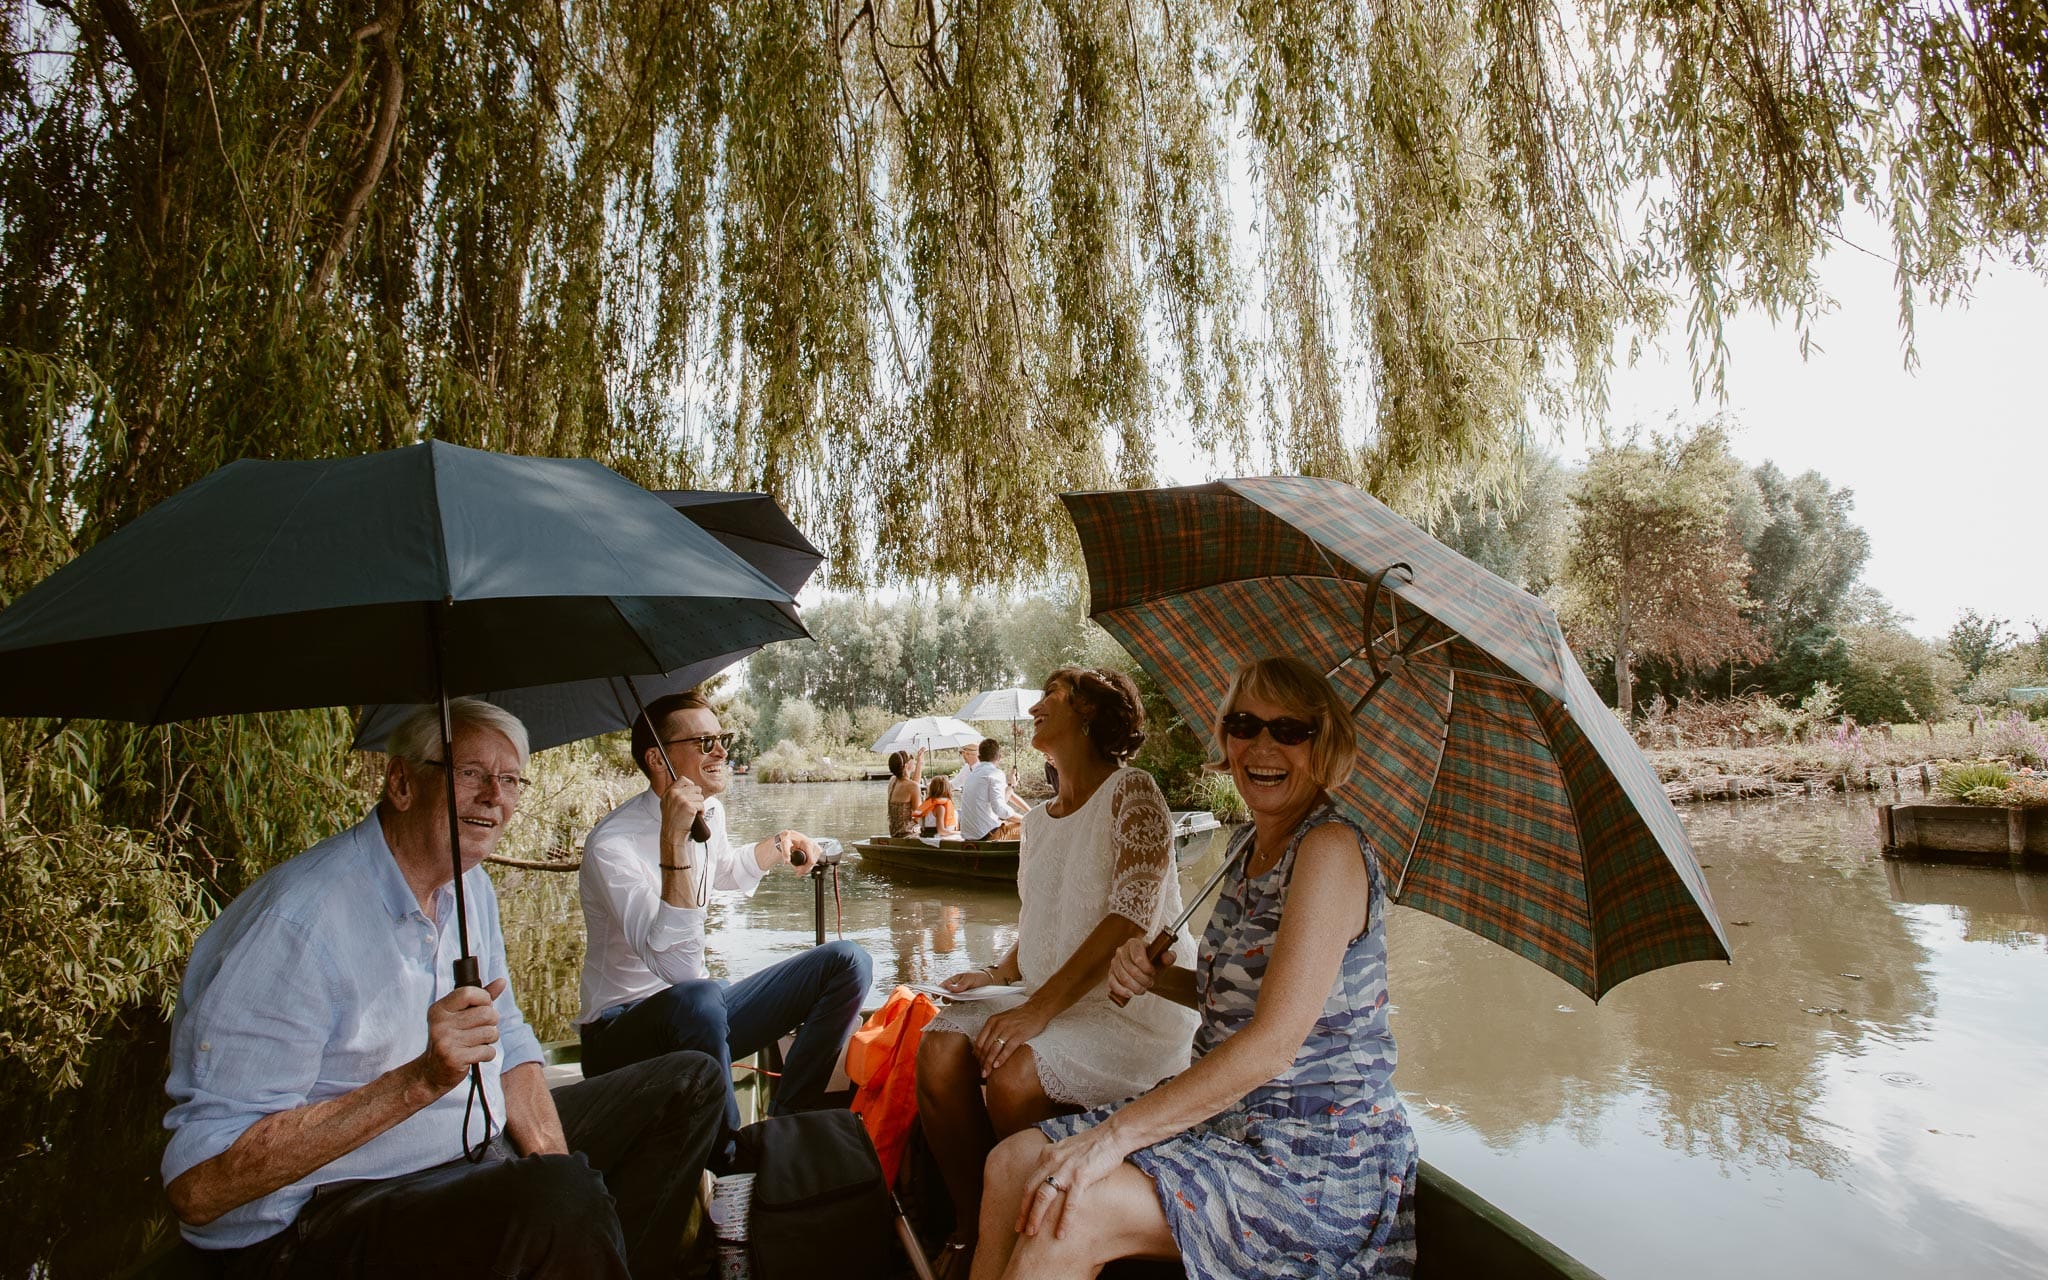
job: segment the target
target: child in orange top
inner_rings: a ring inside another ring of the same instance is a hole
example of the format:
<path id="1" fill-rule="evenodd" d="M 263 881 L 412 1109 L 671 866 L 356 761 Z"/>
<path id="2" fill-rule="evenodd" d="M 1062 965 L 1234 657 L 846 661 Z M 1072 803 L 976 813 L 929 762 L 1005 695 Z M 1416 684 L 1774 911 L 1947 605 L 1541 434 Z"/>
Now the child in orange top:
<path id="1" fill-rule="evenodd" d="M 921 821 L 921 832 L 927 836 L 958 837 L 960 833 L 949 781 L 945 776 L 936 776 L 930 780 L 928 797 L 913 810 L 912 818 Z"/>

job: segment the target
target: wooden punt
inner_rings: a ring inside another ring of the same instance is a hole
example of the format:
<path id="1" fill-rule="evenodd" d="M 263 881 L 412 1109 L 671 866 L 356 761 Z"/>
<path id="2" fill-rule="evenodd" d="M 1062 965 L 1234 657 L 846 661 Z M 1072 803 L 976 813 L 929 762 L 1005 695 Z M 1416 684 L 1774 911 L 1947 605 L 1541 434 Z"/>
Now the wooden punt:
<path id="1" fill-rule="evenodd" d="M 1424 1160 L 1420 1167 L 1417 1188 L 1417 1280 L 1600 1280 L 1600 1276 L 1472 1190 Z M 125 1275 L 125 1280 L 214 1280 L 220 1273 L 205 1253 L 175 1240 L 154 1251 Z M 744 1119 L 752 1120 L 765 1110 L 768 1079 L 757 1067 L 773 1070 L 781 1066 L 773 1050 L 735 1064 L 734 1080 Z M 580 1047 L 574 1040 L 545 1044 L 547 1081 L 552 1088 L 581 1080 Z M 1183 1273 L 1177 1265 L 1124 1261 L 1104 1270 L 1105 1280 L 1168 1280 Z"/>
<path id="2" fill-rule="evenodd" d="M 1020 841 L 1011 840 L 969 840 L 953 838 L 879 836 L 855 843 L 853 847 L 863 861 L 893 872 L 1015 883 Z M 1207 846 L 1206 837 L 1221 825 L 1210 811 L 1174 811 L 1172 837 L 1176 861 L 1186 862 L 1198 857 Z"/>
<path id="3" fill-rule="evenodd" d="M 976 880 L 999 881 L 1015 886 L 1017 874 L 1020 841 L 945 839 L 882 836 L 855 843 L 854 848 L 864 862 L 887 871 Z"/>

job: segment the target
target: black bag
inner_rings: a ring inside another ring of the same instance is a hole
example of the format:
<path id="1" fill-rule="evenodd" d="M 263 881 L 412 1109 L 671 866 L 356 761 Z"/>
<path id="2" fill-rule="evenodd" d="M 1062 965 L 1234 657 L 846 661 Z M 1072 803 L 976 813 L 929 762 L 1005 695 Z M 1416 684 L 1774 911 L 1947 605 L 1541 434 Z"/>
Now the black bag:
<path id="1" fill-rule="evenodd" d="M 768 1118 L 739 1130 L 733 1171 L 754 1173 L 748 1231 L 754 1280 L 814 1280 L 821 1274 L 840 1280 L 881 1280 L 902 1275 L 908 1267 L 895 1228 L 897 1211 L 872 1144 L 858 1116 L 849 1111 L 830 1109 Z"/>

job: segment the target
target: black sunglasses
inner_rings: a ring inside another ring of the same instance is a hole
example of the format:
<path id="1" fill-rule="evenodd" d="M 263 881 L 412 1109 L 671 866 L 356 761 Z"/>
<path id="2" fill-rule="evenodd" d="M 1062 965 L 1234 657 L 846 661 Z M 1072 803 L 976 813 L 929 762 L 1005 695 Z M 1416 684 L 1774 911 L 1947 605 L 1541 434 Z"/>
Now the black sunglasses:
<path id="1" fill-rule="evenodd" d="M 701 754 L 710 754 L 715 747 L 728 754 L 738 735 L 734 732 L 725 732 L 720 734 L 680 737 L 665 740 L 664 745 L 694 744 Z"/>
<path id="2" fill-rule="evenodd" d="M 1267 720 L 1243 711 L 1237 711 L 1224 716 L 1221 723 L 1224 733 L 1232 738 L 1243 740 L 1255 739 L 1262 730 L 1266 731 L 1275 743 L 1286 746 L 1300 745 L 1316 736 L 1321 729 L 1319 724 L 1298 718 L 1285 716 Z"/>

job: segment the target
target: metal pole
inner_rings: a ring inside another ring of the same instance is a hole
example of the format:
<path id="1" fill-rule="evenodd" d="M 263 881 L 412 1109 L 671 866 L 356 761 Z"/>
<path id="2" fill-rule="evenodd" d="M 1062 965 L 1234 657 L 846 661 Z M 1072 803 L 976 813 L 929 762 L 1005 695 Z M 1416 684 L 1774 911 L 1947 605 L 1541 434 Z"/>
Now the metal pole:
<path id="1" fill-rule="evenodd" d="M 440 725 L 441 752 L 457 921 L 459 955 L 452 965 L 453 988 L 483 988 L 479 962 L 469 949 L 456 788 L 451 708 L 447 692 L 445 631 L 440 610 L 430 612 Z M 480 1162 L 488 1151 L 493 1135 L 494 1121 L 482 1080 L 480 1064 L 472 1064 L 469 1074 L 469 1099 L 464 1111 L 463 1156 L 472 1164 Z M 468 1140 L 470 1107 L 480 1103 L 483 1116 L 483 1138 L 473 1147 Z M 443 607 L 452 607 L 453 599 L 445 599 Z"/>
<path id="2" fill-rule="evenodd" d="M 459 957 L 453 967 L 454 986 L 482 986 L 478 964 L 468 947 L 466 908 L 460 847 L 460 824 L 457 808 L 455 772 L 457 766 L 453 758 L 452 720 L 447 691 L 445 631 L 441 612 L 437 609 L 431 613 L 436 686 L 439 703 L 441 745 L 453 883 L 458 925 Z M 452 606 L 452 600 L 447 600 L 443 607 Z"/>

